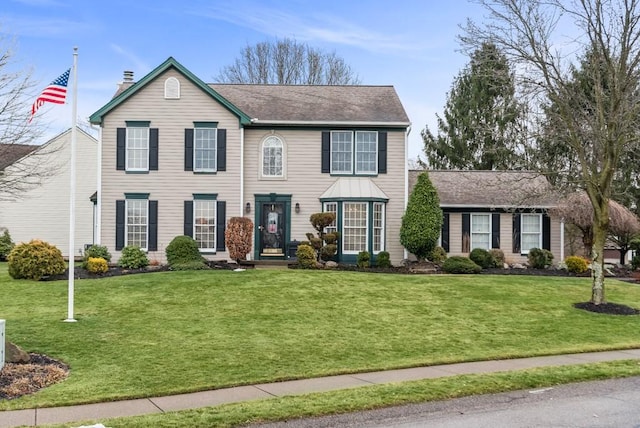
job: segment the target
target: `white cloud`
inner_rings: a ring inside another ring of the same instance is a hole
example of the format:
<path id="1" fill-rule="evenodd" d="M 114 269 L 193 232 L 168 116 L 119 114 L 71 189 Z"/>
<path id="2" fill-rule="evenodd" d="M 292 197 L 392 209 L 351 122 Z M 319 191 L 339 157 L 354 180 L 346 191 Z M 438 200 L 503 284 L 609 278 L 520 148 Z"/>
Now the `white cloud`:
<path id="1" fill-rule="evenodd" d="M 148 63 L 143 60 L 135 54 L 114 43 L 110 43 L 110 47 L 113 51 L 127 59 L 135 70 L 134 70 L 142 75 L 146 75 L 152 68 Z"/>

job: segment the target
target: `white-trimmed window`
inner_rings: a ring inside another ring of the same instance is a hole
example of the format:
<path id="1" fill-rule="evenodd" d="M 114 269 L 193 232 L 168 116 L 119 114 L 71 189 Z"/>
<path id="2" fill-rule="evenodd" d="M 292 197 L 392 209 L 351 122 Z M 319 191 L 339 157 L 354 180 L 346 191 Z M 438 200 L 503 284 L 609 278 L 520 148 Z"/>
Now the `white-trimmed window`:
<path id="1" fill-rule="evenodd" d="M 331 212 L 335 214 L 336 218 L 333 223 L 326 227 L 325 229 L 325 233 L 333 233 L 337 231 L 337 202 L 325 202 L 324 204 L 323 211 L 326 212 Z"/>
<path id="2" fill-rule="evenodd" d="M 373 203 L 373 223 L 372 227 L 373 237 L 373 253 L 376 254 L 385 249 L 384 242 L 385 211 L 385 204 L 377 202 Z"/>
<path id="3" fill-rule="evenodd" d="M 343 253 L 348 254 L 356 254 L 362 251 L 368 251 L 368 203 L 364 202 L 343 202 L 343 232 L 342 236 L 343 248 Z"/>
<path id="4" fill-rule="evenodd" d="M 174 77 L 170 77 L 165 80 L 164 89 L 164 95 L 165 99 L 180 99 L 180 83 L 178 79 Z"/>
<path id="5" fill-rule="evenodd" d="M 126 171 L 149 171 L 149 127 L 126 127 Z"/>
<path id="6" fill-rule="evenodd" d="M 211 250 L 215 251 L 216 247 L 216 200 L 210 199 L 195 199 L 193 213 L 194 213 L 193 230 L 193 236 L 198 245 L 201 250 Z"/>
<path id="7" fill-rule="evenodd" d="M 521 214 L 521 254 L 528 254 L 529 250 L 533 248 L 542 248 L 542 214 Z"/>
<path id="8" fill-rule="evenodd" d="M 356 131 L 355 135 L 356 139 L 356 145 L 355 156 L 356 168 L 355 170 L 356 174 L 377 174 L 377 165 L 378 161 L 377 156 L 377 145 L 378 133 L 374 131 Z"/>
<path id="9" fill-rule="evenodd" d="M 284 176 L 284 164 L 283 160 L 284 156 L 284 145 L 282 140 L 275 136 L 269 136 L 263 141 L 262 148 L 262 177 L 275 177 L 280 178 Z"/>
<path id="10" fill-rule="evenodd" d="M 194 159 L 193 170 L 196 172 L 215 172 L 217 168 L 216 160 L 217 150 L 217 129 L 215 128 L 196 127 L 194 130 Z"/>
<path id="11" fill-rule="evenodd" d="M 491 214 L 471 214 L 471 250 L 478 248 L 489 250 L 491 247 Z"/>
<path id="12" fill-rule="evenodd" d="M 125 245 L 135 245 L 146 251 L 148 243 L 148 199 L 126 199 L 126 240 Z"/>
<path id="13" fill-rule="evenodd" d="M 353 171 L 353 133 L 350 131 L 331 131 L 331 173 L 346 174 L 351 174 Z"/>

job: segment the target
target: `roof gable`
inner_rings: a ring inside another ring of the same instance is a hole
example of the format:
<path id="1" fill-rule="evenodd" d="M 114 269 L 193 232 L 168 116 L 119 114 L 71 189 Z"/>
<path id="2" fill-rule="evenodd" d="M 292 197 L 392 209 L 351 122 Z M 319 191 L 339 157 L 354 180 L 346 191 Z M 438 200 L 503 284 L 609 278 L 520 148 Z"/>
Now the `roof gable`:
<path id="1" fill-rule="evenodd" d="M 11 165 L 20 159 L 29 154 L 40 147 L 36 145 L 16 144 L 0 144 L 0 171 L 4 170 L 7 166 Z"/>
<path id="2" fill-rule="evenodd" d="M 104 116 L 135 94 L 156 78 L 169 69 L 173 68 L 179 72 L 195 85 L 213 98 L 238 117 L 241 123 L 245 124 L 250 123 L 250 117 L 201 80 L 172 57 L 170 57 L 165 61 L 141 79 L 117 95 L 108 103 L 89 117 L 92 124 L 101 124 Z"/>
<path id="3" fill-rule="evenodd" d="M 426 171 L 432 183 L 437 190 L 441 206 L 452 208 L 488 208 L 503 209 L 526 208 L 549 208 L 557 204 L 557 196 L 550 184 L 543 175 L 535 172 L 525 171 L 473 171 L 441 170 L 439 171 Z M 409 174 L 409 191 L 413 190 L 419 174 L 426 172 L 421 170 L 411 170 Z"/>

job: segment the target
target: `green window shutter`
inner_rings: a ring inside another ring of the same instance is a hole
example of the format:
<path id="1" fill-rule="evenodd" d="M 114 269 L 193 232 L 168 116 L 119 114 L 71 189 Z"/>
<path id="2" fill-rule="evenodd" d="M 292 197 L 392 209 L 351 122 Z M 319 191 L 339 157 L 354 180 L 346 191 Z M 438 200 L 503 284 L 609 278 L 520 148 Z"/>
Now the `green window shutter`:
<path id="1" fill-rule="evenodd" d="M 387 132 L 378 132 L 378 174 L 387 173 Z"/>
<path id="2" fill-rule="evenodd" d="M 117 139 L 116 146 L 117 150 L 116 159 L 116 170 L 125 170 L 126 148 L 126 128 L 117 128 Z"/>
<path id="3" fill-rule="evenodd" d="M 329 131 L 323 131 L 321 139 L 321 173 L 330 173 L 330 164 L 331 142 L 331 135 Z"/>
<path id="4" fill-rule="evenodd" d="M 470 253 L 470 241 L 471 237 L 470 230 L 471 232 L 470 219 L 470 213 L 462 213 L 462 242 L 461 251 L 464 253 Z"/>
<path id="5" fill-rule="evenodd" d="M 216 208 L 216 251 L 224 251 L 226 246 L 225 238 L 226 222 L 226 201 L 217 201 Z"/>
<path id="6" fill-rule="evenodd" d="M 120 250 L 124 247 L 125 237 L 125 200 L 116 200 L 116 233 L 115 248 L 118 252 Z"/>
<path id="7" fill-rule="evenodd" d="M 547 214 L 543 214 L 542 223 L 542 248 L 551 251 L 551 219 Z"/>
<path id="8" fill-rule="evenodd" d="M 521 253 L 521 242 L 520 227 L 521 217 L 519 213 L 514 213 L 513 215 L 512 230 L 513 240 L 512 253 Z"/>
<path id="9" fill-rule="evenodd" d="M 216 164 L 217 162 L 216 171 L 226 171 L 226 129 L 217 129 L 217 155 Z"/>
<path id="10" fill-rule="evenodd" d="M 450 214 L 448 213 L 443 213 L 443 221 L 441 233 L 441 244 L 443 249 L 448 253 L 449 251 L 449 246 L 450 232 L 449 228 L 450 220 Z"/>
<path id="11" fill-rule="evenodd" d="M 193 201 L 184 201 L 184 227 L 183 232 L 185 236 L 193 237 Z"/>
<path id="12" fill-rule="evenodd" d="M 159 133 L 158 128 L 149 128 L 149 170 L 158 171 L 158 155 L 159 137 Z"/>
<path id="13" fill-rule="evenodd" d="M 193 160 L 194 153 L 193 155 L 194 148 L 193 150 L 194 130 L 192 129 L 185 129 L 184 148 L 184 160 L 185 164 L 184 169 L 186 171 L 193 171 Z"/>
<path id="14" fill-rule="evenodd" d="M 148 204 L 149 204 L 148 230 L 148 251 L 157 251 L 157 242 L 158 226 L 157 222 L 158 216 L 158 201 L 153 200 L 149 200 Z"/>
<path id="15" fill-rule="evenodd" d="M 491 235 L 491 248 L 496 248 L 494 249 L 500 248 L 500 213 L 494 213 L 491 217 L 492 224 Z"/>

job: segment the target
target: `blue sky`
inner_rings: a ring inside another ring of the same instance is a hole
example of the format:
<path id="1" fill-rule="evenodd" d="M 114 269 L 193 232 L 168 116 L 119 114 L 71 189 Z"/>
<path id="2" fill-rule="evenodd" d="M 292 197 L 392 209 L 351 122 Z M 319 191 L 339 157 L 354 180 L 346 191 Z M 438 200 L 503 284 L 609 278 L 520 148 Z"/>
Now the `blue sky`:
<path id="1" fill-rule="evenodd" d="M 78 118 L 86 118 L 110 100 L 125 70 L 133 70 L 137 81 L 171 55 L 205 82 L 214 82 L 221 68 L 232 63 L 244 47 L 262 41 L 290 37 L 328 52 L 335 51 L 357 72 L 363 84 L 394 85 L 412 122 L 409 156 L 414 159 L 422 150 L 420 132 L 426 125 L 435 130 L 435 113 L 441 112 L 453 79 L 469 59 L 459 51 L 456 35 L 468 17 L 481 21 L 482 9 L 466 0 L 434 1 L 416 0 L 372 1 L 236 0 L 231 1 L 199 0 L 174 1 L 164 0 L 112 0 L 108 2 L 77 0 L 4 0 L 0 12 L 0 32 L 15 39 L 15 57 L 21 68 L 32 69 L 34 78 L 42 88 L 73 64 L 73 46 L 78 46 Z M 67 106 L 43 107 L 51 136 L 71 126 L 71 108 Z"/>

